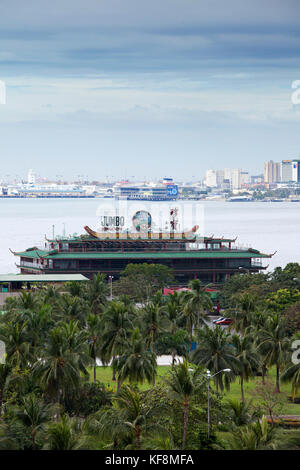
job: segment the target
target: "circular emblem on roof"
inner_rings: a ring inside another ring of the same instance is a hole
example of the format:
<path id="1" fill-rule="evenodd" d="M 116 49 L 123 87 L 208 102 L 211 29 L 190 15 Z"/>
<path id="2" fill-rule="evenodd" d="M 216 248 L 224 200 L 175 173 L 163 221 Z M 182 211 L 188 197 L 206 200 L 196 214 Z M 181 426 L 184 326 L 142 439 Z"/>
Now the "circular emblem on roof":
<path id="1" fill-rule="evenodd" d="M 142 231 L 149 231 L 151 227 L 151 222 L 152 218 L 150 213 L 146 211 L 137 211 L 133 216 L 132 220 L 133 224 L 133 225 L 138 232 Z"/>

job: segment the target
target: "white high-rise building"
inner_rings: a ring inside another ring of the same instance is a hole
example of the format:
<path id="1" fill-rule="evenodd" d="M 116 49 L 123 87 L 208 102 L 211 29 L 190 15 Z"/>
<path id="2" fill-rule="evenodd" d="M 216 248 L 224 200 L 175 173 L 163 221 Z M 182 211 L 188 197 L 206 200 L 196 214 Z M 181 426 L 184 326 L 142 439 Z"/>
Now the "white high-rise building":
<path id="1" fill-rule="evenodd" d="M 209 169 L 206 171 L 205 182 L 206 186 L 209 187 L 216 187 L 217 185 L 217 173 L 215 170 Z"/>
<path id="2" fill-rule="evenodd" d="M 243 187 L 243 185 L 248 184 L 249 182 L 249 172 L 247 171 L 241 171 L 240 174 L 240 186 Z"/>
<path id="3" fill-rule="evenodd" d="M 232 188 L 233 189 L 240 189 L 241 185 L 240 180 L 240 175 L 241 169 L 233 169 L 231 174 Z"/>
<path id="4" fill-rule="evenodd" d="M 35 175 L 32 169 L 31 168 L 28 172 L 27 180 L 28 184 L 35 184 L 36 178 L 35 180 Z"/>
<path id="5" fill-rule="evenodd" d="M 214 170 L 210 169 L 206 171 L 205 183 L 207 187 L 219 187 L 223 184 L 224 180 L 224 170 Z"/>
<path id="6" fill-rule="evenodd" d="M 241 189 L 243 186 L 244 185 L 249 183 L 249 172 L 239 168 L 237 169 L 233 169 L 232 172 L 232 179 L 231 177 L 232 185 L 232 189 Z"/>
<path id="7" fill-rule="evenodd" d="M 225 168 L 224 171 L 224 180 L 228 180 L 230 183 L 231 179 L 231 172 L 230 168 Z"/>

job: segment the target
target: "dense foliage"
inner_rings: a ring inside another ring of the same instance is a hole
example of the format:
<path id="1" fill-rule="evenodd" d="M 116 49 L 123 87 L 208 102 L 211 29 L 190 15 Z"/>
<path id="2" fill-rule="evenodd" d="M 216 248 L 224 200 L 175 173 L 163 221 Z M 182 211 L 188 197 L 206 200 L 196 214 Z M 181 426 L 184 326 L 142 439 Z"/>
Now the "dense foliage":
<path id="1" fill-rule="evenodd" d="M 163 297 L 161 289 L 172 280 L 171 273 L 162 266 L 128 266 L 114 287 L 112 300 L 107 280 L 101 275 L 86 283 L 67 283 L 60 288 L 51 287 L 35 289 L 7 299 L 0 320 L 0 338 L 6 346 L 5 364 L 0 364 L 0 449 L 48 449 L 52 450 L 85 449 L 259 449 L 282 448 L 298 448 L 298 436 L 292 439 L 276 425 L 276 418 L 286 398 L 280 391 L 281 381 L 291 383 L 291 398 L 296 399 L 300 383 L 300 365 L 292 362 L 292 340 L 300 340 L 300 295 L 299 288 L 300 266 L 291 262 L 284 269 L 278 268 L 270 274 L 238 274 L 226 282 L 221 294 L 222 314 L 232 317 L 234 321 L 229 328 L 207 326 L 207 315 L 213 308 L 213 304 L 203 285 L 197 279 L 190 283 L 190 290 Z M 157 381 L 157 355 L 168 354 L 172 356 L 172 366 L 166 376 Z M 112 381 L 117 384 L 116 391 L 101 382 L 100 359 L 104 366 L 112 363 Z M 241 400 L 225 400 L 222 392 L 236 380 L 240 382 Z M 254 376 L 258 381 L 254 395 L 255 403 L 245 401 L 244 384 Z M 210 388 L 210 433 L 207 426 L 208 388 L 207 369 L 211 371 Z M 272 366 L 276 371 L 275 384 L 268 377 L 268 372 Z M 149 384 L 145 391 L 144 382 Z M 190 347 L 196 343 L 196 350 Z"/>

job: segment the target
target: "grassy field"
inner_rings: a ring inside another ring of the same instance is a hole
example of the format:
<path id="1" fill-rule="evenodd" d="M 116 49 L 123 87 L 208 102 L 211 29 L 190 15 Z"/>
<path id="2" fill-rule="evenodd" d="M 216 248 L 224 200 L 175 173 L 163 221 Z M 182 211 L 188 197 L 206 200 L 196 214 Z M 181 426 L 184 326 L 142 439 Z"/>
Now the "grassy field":
<path id="1" fill-rule="evenodd" d="M 112 381 L 112 371 L 111 367 L 97 367 L 97 379 L 109 387 L 116 391 L 117 386 L 116 382 Z M 224 399 L 229 398 L 240 399 L 241 396 L 239 380 L 238 379 L 233 383 L 231 384 L 230 391 L 225 393 Z M 254 399 L 250 391 L 254 391 L 256 383 L 260 383 L 261 379 L 258 377 L 252 379 L 244 384 L 245 395 L 246 399 Z M 287 402 L 282 411 L 283 414 L 300 415 L 300 404 L 296 404 Z M 169 366 L 157 366 L 157 376 L 156 381 L 157 383 L 161 382 L 163 377 L 167 374 L 171 367 Z M 288 384 L 281 384 L 281 388 L 282 392 L 289 396 L 291 395 L 291 386 Z M 269 371 L 268 377 L 272 378 L 275 387 L 275 367 Z M 144 383 L 139 389 L 145 390 L 151 387 L 148 383 Z M 91 369 L 91 380 L 93 380 L 93 372 Z"/>

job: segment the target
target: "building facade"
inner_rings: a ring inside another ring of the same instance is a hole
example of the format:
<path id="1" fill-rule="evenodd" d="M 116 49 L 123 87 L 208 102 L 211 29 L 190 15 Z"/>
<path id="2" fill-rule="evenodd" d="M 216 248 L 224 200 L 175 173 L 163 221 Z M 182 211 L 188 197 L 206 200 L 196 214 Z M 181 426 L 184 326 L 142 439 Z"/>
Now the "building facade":
<path id="1" fill-rule="evenodd" d="M 17 264 L 22 274 L 63 274 L 78 273 L 90 278 L 98 272 L 117 279 L 129 263 L 156 263 L 165 265 L 172 269 L 177 282 L 182 285 L 187 284 L 189 280 L 197 278 L 206 283 L 222 283 L 234 273 L 256 273 L 267 268 L 262 263 L 263 259 L 270 258 L 272 255 L 262 253 L 257 250 L 247 248 L 243 249 L 234 247 L 235 239 L 229 239 L 197 236 L 194 232 L 185 233 L 163 232 L 154 233 L 102 232 L 95 232 L 88 227 L 85 227 L 87 234 L 75 237 L 47 240 L 43 250 L 34 247 L 21 252 L 13 252 L 19 259 Z"/>
<path id="2" fill-rule="evenodd" d="M 272 161 L 269 161 L 265 162 L 264 167 L 264 182 L 267 183 L 277 183 L 281 181 L 280 163 L 277 163 Z"/>

